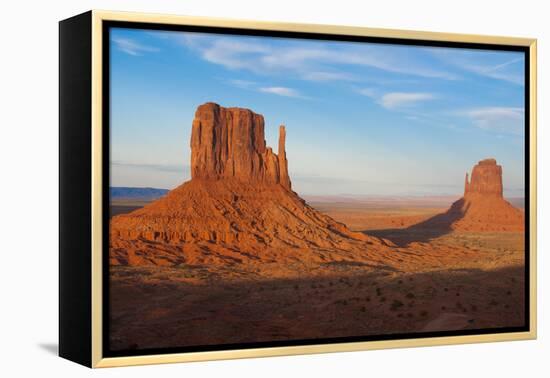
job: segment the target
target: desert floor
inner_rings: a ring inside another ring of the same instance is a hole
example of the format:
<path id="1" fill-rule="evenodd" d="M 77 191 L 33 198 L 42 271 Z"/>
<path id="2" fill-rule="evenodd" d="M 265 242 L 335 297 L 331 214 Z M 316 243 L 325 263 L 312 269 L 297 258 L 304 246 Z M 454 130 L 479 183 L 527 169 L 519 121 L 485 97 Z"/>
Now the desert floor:
<path id="1" fill-rule="evenodd" d="M 376 269 L 361 263 L 330 263 L 281 267 L 271 264 L 245 266 L 237 264 L 214 268 L 204 265 L 183 265 L 176 267 L 134 267 L 112 266 L 110 284 L 110 345 L 112 350 L 156 348 L 341 337 L 523 326 L 524 322 L 524 233 L 496 233 L 418 232 L 406 228 L 445 210 L 450 202 L 401 200 L 397 201 L 331 202 L 309 202 L 312 206 L 354 229 L 392 241 L 391 255 L 383 257 L 392 261 L 386 269 Z M 111 210 L 117 214 L 130 211 L 142 205 L 138 203 L 115 203 Z"/>

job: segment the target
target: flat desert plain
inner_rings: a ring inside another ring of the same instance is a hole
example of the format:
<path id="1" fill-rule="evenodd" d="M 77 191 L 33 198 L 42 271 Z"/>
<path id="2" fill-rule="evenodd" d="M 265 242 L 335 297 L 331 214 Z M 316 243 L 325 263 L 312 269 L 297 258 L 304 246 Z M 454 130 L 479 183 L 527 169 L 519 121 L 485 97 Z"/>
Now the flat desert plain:
<path id="1" fill-rule="evenodd" d="M 142 349 L 344 337 L 514 327 L 524 326 L 525 285 L 524 256 L 524 232 L 471 232 L 416 229 L 415 225 L 446 211 L 455 198 L 438 197 L 357 199 L 324 197 L 306 197 L 307 204 L 347 226 L 352 230 L 381 238 L 388 247 L 385 253 L 372 254 L 372 263 L 357 261 L 312 261 L 211 264 L 205 263 L 183 263 L 176 266 L 134 266 L 112 265 L 110 285 L 110 341 L 112 350 Z M 144 202 L 122 201 L 112 202 L 113 215 L 127 213 L 143 206 Z"/>

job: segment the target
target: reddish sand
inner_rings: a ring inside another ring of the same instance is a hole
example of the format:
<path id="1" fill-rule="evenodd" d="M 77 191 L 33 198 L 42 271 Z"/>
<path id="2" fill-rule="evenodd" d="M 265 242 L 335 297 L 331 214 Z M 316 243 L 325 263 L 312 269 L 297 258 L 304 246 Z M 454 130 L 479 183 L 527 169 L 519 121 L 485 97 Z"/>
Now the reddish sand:
<path id="1" fill-rule="evenodd" d="M 443 206 L 437 201 L 427 201 L 423 199 L 397 200 L 393 201 L 373 199 L 351 201 L 341 200 L 330 202 L 326 200 L 322 202 L 310 202 L 311 206 L 329 215 L 334 219 L 347 225 L 351 230 L 365 232 L 382 230 L 387 229 L 403 229 L 414 225 L 433 217 L 438 214 L 446 211 L 446 207 L 448 203 Z"/>
<path id="2" fill-rule="evenodd" d="M 524 324 L 524 300 L 523 235 L 519 233 L 460 233 L 454 232 L 426 242 L 412 242 L 409 247 L 394 248 L 393 255 L 382 259 L 389 264 L 384 268 L 359 262 L 337 262 L 280 265 L 276 263 L 211 265 L 207 264 L 184 264 L 174 267 L 144 266 L 111 266 L 111 347 L 115 350 L 295 339 L 435 331 L 462 330 L 520 326 Z"/>

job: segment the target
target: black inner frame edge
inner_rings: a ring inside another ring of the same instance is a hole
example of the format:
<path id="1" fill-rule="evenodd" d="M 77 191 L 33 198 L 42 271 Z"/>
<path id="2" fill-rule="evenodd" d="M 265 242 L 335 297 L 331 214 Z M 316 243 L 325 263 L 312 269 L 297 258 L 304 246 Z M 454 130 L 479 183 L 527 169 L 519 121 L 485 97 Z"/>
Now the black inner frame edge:
<path id="1" fill-rule="evenodd" d="M 426 40 L 329 34 L 246 29 L 205 26 L 179 25 L 121 21 L 102 21 L 102 126 L 102 171 L 103 179 L 102 224 L 103 230 L 102 253 L 103 260 L 102 273 L 102 288 L 103 320 L 102 339 L 103 357 L 118 357 L 214 351 L 263 348 L 300 346 L 357 342 L 393 340 L 420 339 L 455 336 L 498 334 L 517 332 L 528 332 L 530 328 L 530 172 L 530 52 L 529 47 L 525 46 Z M 524 110 L 525 129 L 524 162 L 525 191 L 524 195 L 525 227 L 525 254 L 524 258 L 525 274 L 524 284 L 525 326 L 482 329 L 381 335 L 260 342 L 237 344 L 202 345 L 194 346 L 111 351 L 109 347 L 109 337 L 110 333 L 109 318 L 110 307 L 109 276 L 110 174 L 110 28 L 122 28 L 167 31 L 197 32 L 201 33 L 300 39 L 389 44 L 431 47 L 463 48 L 470 49 L 523 52 L 525 57 Z"/>

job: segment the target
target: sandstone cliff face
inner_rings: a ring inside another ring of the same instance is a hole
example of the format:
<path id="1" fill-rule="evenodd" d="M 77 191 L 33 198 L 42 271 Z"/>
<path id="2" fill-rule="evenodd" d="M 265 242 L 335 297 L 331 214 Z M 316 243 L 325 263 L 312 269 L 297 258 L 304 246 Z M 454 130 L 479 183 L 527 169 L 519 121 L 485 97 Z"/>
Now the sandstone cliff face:
<path id="1" fill-rule="evenodd" d="M 466 177 L 465 189 L 464 196 L 467 197 L 472 195 L 495 196 L 503 199 L 502 168 L 502 167 L 496 163 L 495 159 L 490 158 L 482 160 L 473 168 L 470 182 L 468 182 L 468 174 Z"/>
<path id="2" fill-rule="evenodd" d="M 284 126 L 280 126 L 279 147 L 279 155 L 275 154 L 270 147 L 266 146 L 264 131 L 264 117 L 247 109 L 235 108 L 225 108 L 213 103 L 207 103 L 198 107 L 192 125 L 191 148 L 191 171 L 193 179 L 220 179 L 233 178 L 247 182 L 258 183 L 279 184 L 290 191 L 291 187 L 286 158 L 285 143 L 286 132 Z"/>

